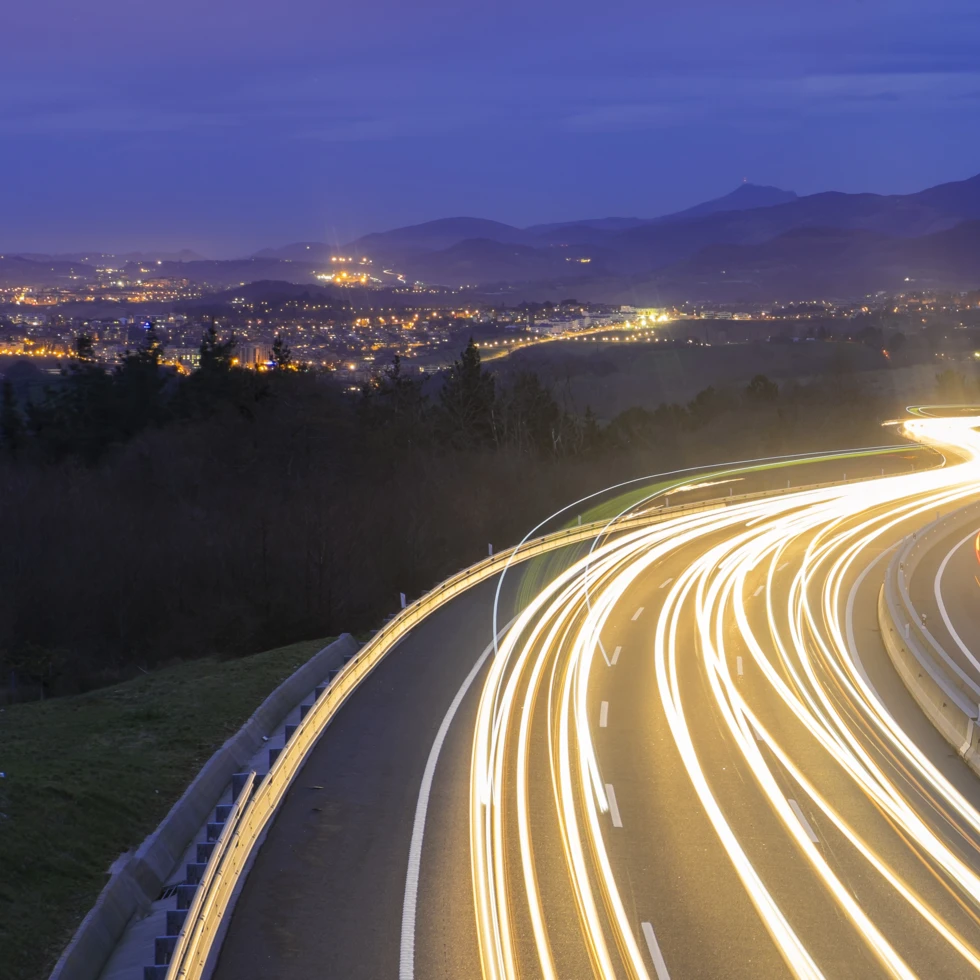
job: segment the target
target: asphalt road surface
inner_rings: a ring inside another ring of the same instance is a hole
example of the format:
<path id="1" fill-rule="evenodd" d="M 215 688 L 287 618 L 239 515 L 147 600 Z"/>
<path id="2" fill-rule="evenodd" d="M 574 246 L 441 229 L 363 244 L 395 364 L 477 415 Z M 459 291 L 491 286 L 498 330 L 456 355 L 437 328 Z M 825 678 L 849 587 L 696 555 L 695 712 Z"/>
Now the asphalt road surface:
<path id="1" fill-rule="evenodd" d="M 847 463 L 853 477 L 886 468 L 879 481 L 741 502 L 604 538 L 512 570 L 503 583 L 497 619 L 499 650 L 492 654 L 494 581 L 473 588 L 419 625 L 363 684 L 315 747 L 275 820 L 234 912 L 217 968 L 217 980 L 332 978 L 627 977 L 650 978 L 887 977 L 960 978 L 980 973 L 980 783 L 921 714 L 890 666 L 880 640 L 875 605 L 888 556 L 906 533 L 978 496 L 976 463 L 910 473 L 907 464 L 878 459 Z M 959 425 L 921 419 L 915 437 L 975 451 L 975 433 Z M 959 607 L 965 568 L 948 562 L 950 616 L 965 623 L 969 604 Z M 835 479 L 839 463 L 822 462 L 806 480 Z"/>

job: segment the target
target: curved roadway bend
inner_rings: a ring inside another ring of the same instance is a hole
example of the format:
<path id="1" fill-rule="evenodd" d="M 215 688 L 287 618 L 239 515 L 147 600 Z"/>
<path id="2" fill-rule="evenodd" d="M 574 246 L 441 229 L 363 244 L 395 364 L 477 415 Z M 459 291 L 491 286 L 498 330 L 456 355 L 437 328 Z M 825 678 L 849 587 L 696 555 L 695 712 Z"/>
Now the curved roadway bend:
<path id="1" fill-rule="evenodd" d="M 886 556 L 905 533 L 976 494 L 976 471 L 965 467 L 749 503 L 612 538 L 598 547 L 588 568 L 576 566 L 542 590 L 460 702 L 433 775 L 418 882 L 416 927 L 400 947 L 406 875 L 419 787 L 440 724 L 491 634 L 487 614 L 493 583 L 476 588 L 428 619 L 368 679 L 315 749 L 284 804 L 235 911 L 215 976 L 220 980 L 278 977 L 323 978 L 634 977 L 638 978 L 965 977 L 980 971 L 980 784 L 922 716 L 886 661 L 874 611 Z M 512 576 L 503 606 L 512 610 L 517 576 Z"/>

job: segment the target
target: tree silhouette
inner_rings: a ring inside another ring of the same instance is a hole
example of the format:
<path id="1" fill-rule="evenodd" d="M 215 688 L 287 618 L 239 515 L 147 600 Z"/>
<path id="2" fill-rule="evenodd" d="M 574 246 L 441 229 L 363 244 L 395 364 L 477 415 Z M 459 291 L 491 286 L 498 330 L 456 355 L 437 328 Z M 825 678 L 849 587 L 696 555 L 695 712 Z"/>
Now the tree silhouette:
<path id="1" fill-rule="evenodd" d="M 776 400 L 778 396 L 778 385 L 763 374 L 758 374 L 752 378 L 745 390 L 747 396 L 751 401 L 759 403 L 770 403 Z"/>
<path id="2" fill-rule="evenodd" d="M 274 362 L 276 370 L 285 370 L 290 369 L 293 367 L 291 350 L 284 340 L 281 334 L 276 334 L 270 353 L 270 359 Z"/>
<path id="3" fill-rule="evenodd" d="M 440 398 L 440 428 L 446 441 L 458 448 L 480 448 L 496 443 L 495 419 L 495 380 L 490 373 L 482 369 L 479 351 L 471 337 L 461 356 L 455 360 L 446 375 Z"/>
<path id="4" fill-rule="evenodd" d="M 16 458 L 22 444 L 24 424 L 17 402 L 13 386 L 10 381 L 4 380 L 2 387 L 2 395 L 0 395 L 0 442 L 11 458 Z"/>

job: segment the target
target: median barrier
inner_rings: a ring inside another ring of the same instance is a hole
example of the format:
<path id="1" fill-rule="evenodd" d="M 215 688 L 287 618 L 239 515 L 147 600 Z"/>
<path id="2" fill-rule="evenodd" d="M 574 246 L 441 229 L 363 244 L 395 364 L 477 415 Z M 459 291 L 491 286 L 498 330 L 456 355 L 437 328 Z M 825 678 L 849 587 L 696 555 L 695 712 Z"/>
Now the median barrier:
<path id="1" fill-rule="evenodd" d="M 345 634 L 318 653 L 273 691 L 261 704 L 241 729 L 211 757 L 156 829 L 110 879 L 61 956 L 51 975 L 51 980 L 96 980 L 134 915 L 143 915 L 159 895 L 163 886 L 206 821 L 235 773 L 253 756 L 263 742 L 301 700 L 357 649 L 357 643 L 349 634 Z"/>
<path id="2" fill-rule="evenodd" d="M 937 540 L 980 519 L 980 503 L 975 502 L 946 517 L 938 519 L 908 538 L 888 565 L 878 601 L 878 619 L 885 648 L 897 672 L 913 698 L 939 732 L 973 770 L 980 775 L 980 727 L 977 723 L 980 712 L 980 687 L 949 655 L 925 626 L 909 595 L 908 586 L 917 565 Z"/>

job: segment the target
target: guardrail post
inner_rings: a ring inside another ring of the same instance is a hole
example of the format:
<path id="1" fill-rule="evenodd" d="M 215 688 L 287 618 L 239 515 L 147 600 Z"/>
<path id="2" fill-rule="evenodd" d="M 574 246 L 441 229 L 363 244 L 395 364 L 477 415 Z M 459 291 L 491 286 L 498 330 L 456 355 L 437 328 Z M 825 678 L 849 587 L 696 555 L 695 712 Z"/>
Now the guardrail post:
<path id="1" fill-rule="evenodd" d="M 155 965 L 169 965 L 177 940 L 177 935 L 167 935 L 169 936 L 156 937 L 154 944 L 154 951 Z"/>
<path id="2" fill-rule="evenodd" d="M 184 925 L 187 915 L 187 910 L 166 910 L 166 929 L 167 935 L 177 936 Z"/>
<path id="3" fill-rule="evenodd" d="M 202 879 L 204 871 L 207 866 L 206 862 L 196 862 L 186 864 L 186 880 L 188 884 L 199 884 Z"/>
<path id="4" fill-rule="evenodd" d="M 232 775 L 232 802 L 237 801 L 237 799 L 248 779 L 250 774 L 245 772 L 240 772 Z"/>
<path id="5" fill-rule="evenodd" d="M 176 897 L 178 910 L 185 910 L 189 909 L 195 893 L 197 889 L 196 885 L 182 884 L 177 887 Z"/>

